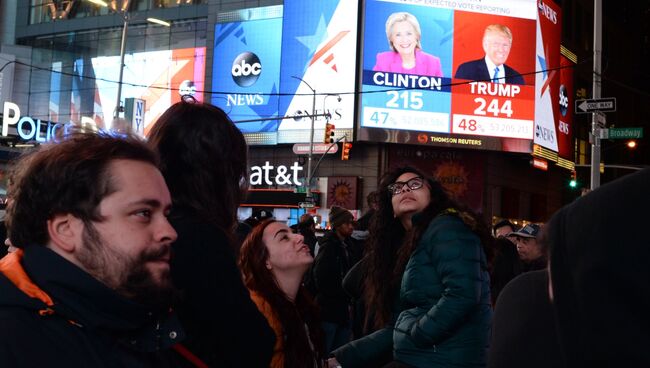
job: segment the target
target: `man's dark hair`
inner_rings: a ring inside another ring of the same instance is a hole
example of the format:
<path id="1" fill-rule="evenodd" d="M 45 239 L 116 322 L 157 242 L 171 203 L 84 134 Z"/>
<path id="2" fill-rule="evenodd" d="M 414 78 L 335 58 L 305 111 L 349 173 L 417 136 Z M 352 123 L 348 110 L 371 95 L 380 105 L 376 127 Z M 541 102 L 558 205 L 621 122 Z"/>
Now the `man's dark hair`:
<path id="1" fill-rule="evenodd" d="M 35 245 L 45 245 L 49 239 L 46 221 L 60 214 L 70 214 L 85 222 L 102 220 L 98 207 L 101 201 L 116 190 L 114 183 L 109 172 L 109 164 L 115 160 L 132 160 L 144 162 L 157 166 L 158 162 L 156 154 L 145 145 L 139 138 L 131 136 L 117 138 L 104 133 L 74 133 L 61 142 L 40 146 L 37 150 L 19 158 L 12 171 L 11 200 L 7 210 L 6 222 L 10 239 L 13 245 L 19 248 Z"/>
<path id="2" fill-rule="evenodd" d="M 493 235 L 496 235 L 496 231 L 500 228 L 502 227 L 509 226 L 513 232 L 517 230 L 517 228 L 513 223 L 506 219 L 505 219 L 498 222 L 494 225 L 492 229 L 493 231 Z"/>
<path id="3" fill-rule="evenodd" d="M 174 206 L 191 211 L 192 215 L 209 222 L 221 229 L 227 234 L 232 234 L 237 224 L 236 211 L 244 196 L 247 178 L 247 146 L 243 135 L 222 109 L 212 105 L 184 100 L 171 106 L 158 120 L 149 134 L 149 145 L 159 153 L 161 161 L 161 170 L 171 193 Z"/>

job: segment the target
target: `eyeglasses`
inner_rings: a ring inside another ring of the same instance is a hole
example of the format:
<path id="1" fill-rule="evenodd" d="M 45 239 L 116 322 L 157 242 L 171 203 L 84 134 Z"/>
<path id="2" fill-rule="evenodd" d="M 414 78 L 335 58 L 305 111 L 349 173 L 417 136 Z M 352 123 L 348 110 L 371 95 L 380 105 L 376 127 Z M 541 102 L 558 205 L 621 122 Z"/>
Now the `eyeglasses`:
<path id="1" fill-rule="evenodd" d="M 424 182 L 423 178 L 418 176 L 410 179 L 405 182 L 397 182 L 390 184 L 387 188 L 392 195 L 396 195 L 400 194 L 404 190 L 404 186 L 408 187 L 411 190 L 416 190 L 422 188 Z"/>

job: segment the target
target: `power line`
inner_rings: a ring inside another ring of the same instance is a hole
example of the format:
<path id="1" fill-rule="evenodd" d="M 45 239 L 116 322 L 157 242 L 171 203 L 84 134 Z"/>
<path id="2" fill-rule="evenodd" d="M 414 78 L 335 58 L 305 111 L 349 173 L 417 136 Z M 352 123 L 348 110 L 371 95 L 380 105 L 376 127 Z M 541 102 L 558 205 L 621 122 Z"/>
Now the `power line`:
<path id="1" fill-rule="evenodd" d="M 14 61 L 14 63 L 30 68 L 34 69 L 73 77 L 110 83 L 119 84 L 119 81 L 90 76 L 85 76 L 74 73 L 61 71 L 29 64 L 18 61 Z M 376 91 L 366 91 L 330 92 L 316 93 L 317 96 L 336 95 L 357 95 L 380 93 L 384 93 L 388 91 L 419 90 L 418 88 L 403 87 L 378 90 Z M 580 64 L 585 63 L 589 59 L 584 59 L 581 63 L 544 69 L 542 70 L 517 74 L 521 76 L 535 75 L 541 73 L 546 73 L 558 70 L 575 68 Z M 160 90 L 179 91 L 179 88 L 164 86 L 149 85 L 125 82 L 121 84 L 133 87 L 150 88 Z M 314 93 L 278 93 L 254 93 L 255 95 L 266 96 L 313 96 Z M 198 90 L 195 92 L 211 95 L 232 95 L 243 94 L 240 92 L 211 91 L 203 90 Z M 464 85 L 476 82 L 491 82 L 491 80 L 480 80 L 441 84 L 440 87 L 451 87 Z M 89 88 L 65 89 L 59 90 L 39 91 L 33 93 L 62 92 L 78 91 L 96 89 L 88 87 Z"/>

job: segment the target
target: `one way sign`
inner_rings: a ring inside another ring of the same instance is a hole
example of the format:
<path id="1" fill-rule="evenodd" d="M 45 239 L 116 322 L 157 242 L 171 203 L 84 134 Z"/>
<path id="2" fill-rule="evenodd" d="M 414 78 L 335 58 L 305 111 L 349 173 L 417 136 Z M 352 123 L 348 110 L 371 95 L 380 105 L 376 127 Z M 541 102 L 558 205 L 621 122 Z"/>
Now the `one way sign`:
<path id="1" fill-rule="evenodd" d="M 616 98 L 603 98 L 599 99 L 584 99 L 575 101 L 575 113 L 591 113 L 599 111 L 603 112 L 610 111 L 616 111 Z"/>

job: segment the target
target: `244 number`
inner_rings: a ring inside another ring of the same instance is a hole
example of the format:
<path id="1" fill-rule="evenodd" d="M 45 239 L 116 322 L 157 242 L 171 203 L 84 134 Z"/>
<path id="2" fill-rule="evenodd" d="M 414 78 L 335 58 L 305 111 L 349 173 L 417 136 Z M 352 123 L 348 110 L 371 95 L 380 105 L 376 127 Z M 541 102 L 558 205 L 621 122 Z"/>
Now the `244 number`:
<path id="1" fill-rule="evenodd" d="M 488 105 L 487 101 L 483 98 L 479 97 L 474 99 L 474 102 L 479 103 L 479 105 L 474 111 L 474 115 L 481 115 L 485 116 L 489 113 L 496 117 L 500 114 L 505 114 L 509 119 L 513 113 L 511 100 L 505 100 L 500 107 L 498 99 L 492 99 Z"/>

